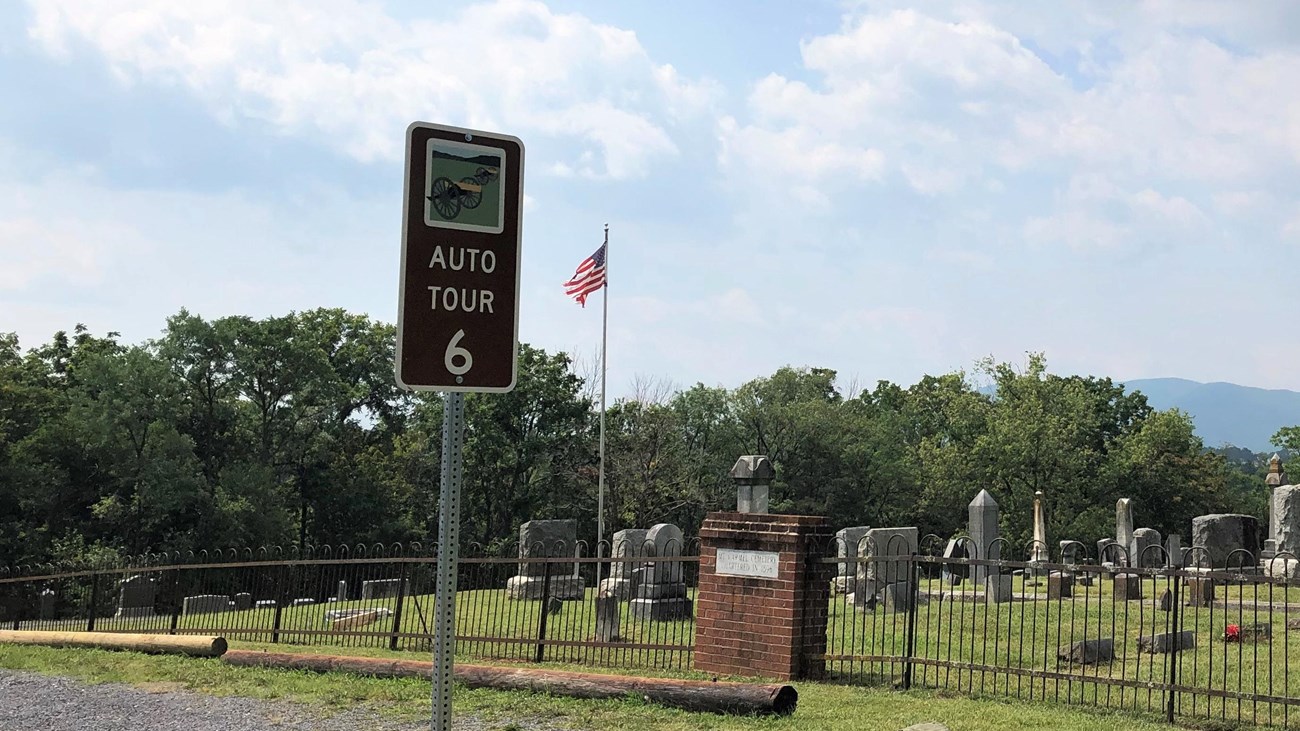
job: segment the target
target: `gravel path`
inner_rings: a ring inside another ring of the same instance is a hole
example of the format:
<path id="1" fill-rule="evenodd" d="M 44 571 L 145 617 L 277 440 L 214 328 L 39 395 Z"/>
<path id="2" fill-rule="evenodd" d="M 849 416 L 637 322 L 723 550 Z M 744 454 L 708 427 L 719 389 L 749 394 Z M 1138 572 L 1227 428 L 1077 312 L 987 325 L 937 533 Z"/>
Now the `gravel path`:
<path id="1" fill-rule="evenodd" d="M 430 722 L 416 723 L 398 722 L 384 718 L 371 709 L 358 708 L 327 717 L 313 707 L 287 701 L 270 701 L 238 697 L 215 697 L 160 686 L 145 689 L 119 684 L 87 684 L 74 679 L 0 669 L 0 731 L 427 731 Z M 458 731 L 495 731 L 501 729 L 540 731 L 552 728 L 525 721 L 488 723 L 473 717 L 456 718 L 454 726 Z"/>

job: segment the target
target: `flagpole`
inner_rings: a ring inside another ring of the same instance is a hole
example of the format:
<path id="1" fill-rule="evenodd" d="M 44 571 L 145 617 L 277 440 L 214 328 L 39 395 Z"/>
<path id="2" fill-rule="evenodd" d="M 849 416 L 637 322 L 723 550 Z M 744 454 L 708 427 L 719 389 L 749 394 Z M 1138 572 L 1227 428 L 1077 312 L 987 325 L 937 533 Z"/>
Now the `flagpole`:
<path id="1" fill-rule="evenodd" d="M 608 233 L 609 227 L 607 222 L 604 227 L 604 265 L 605 271 L 602 298 L 602 338 L 601 361 L 601 401 L 599 447 L 598 523 L 597 532 L 597 543 L 598 557 L 603 551 L 605 481 L 605 424 L 606 404 L 607 334 L 609 264 Z"/>

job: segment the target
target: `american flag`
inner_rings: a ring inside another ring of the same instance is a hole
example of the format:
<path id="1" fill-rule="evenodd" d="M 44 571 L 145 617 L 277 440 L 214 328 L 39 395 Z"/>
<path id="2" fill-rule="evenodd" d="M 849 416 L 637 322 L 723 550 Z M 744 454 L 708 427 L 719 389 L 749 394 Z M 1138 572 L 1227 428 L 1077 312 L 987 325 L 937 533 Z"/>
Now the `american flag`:
<path id="1" fill-rule="evenodd" d="M 564 284 L 566 295 L 574 297 L 578 303 L 584 307 L 587 296 L 606 285 L 606 246 L 602 245 L 593 254 L 582 261 L 571 279 Z"/>

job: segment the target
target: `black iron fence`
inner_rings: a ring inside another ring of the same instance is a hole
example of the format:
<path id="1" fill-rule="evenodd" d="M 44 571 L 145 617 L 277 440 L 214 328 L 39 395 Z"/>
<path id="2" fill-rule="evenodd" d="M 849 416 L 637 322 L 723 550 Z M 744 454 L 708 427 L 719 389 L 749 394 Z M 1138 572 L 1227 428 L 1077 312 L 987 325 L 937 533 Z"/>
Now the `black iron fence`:
<path id="1" fill-rule="evenodd" d="M 945 542 L 931 536 L 917 550 L 899 537 L 889 546 L 866 546 L 872 559 L 853 559 L 853 549 L 823 561 L 839 563 L 828 626 L 827 670 L 832 678 L 847 683 L 950 690 L 973 695 L 991 695 L 1120 709 L 1169 719 L 1202 718 L 1236 723 L 1300 727 L 1300 582 L 1267 575 L 1245 551 L 1230 557 L 1230 569 L 1211 570 L 1194 565 L 1207 562 L 1203 549 L 1190 549 L 1176 566 L 1158 545 L 1132 561 L 1113 545 L 1104 564 L 1089 557 L 1081 544 L 1073 544 L 1057 562 L 1012 560 L 1011 547 L 1001 541 L 990 550 L 999 560 L 982 559 L 968 539 Z M 1044 545 L 1022 556 L 1047 556 Z M 1275 561 L 1296 560 L 1287 554 Z"/>
<path id="2" fill-rule="evenodd" d="M 1173 560 L 1157 545 L 1132 560 L 1114 545 L 1100 558 L 1073 543 L 1056 562 L 1017 559 L 1047 556 L 1043 545 L 1019 552 L 1001 541 L 982 559 L 968 538 L 943 541 L 931 536 L 916 544 L 895 536 L 888 545 L 828 546 L 817 561 L 838 564 L 827 624 L 826 666 L 830 680 L 852 684 L 933 689 L 1109 708 L 1170 719 L 1210 719 L 1235 723 L 1300 728 L 1300 581 L 1285 578 L 1297 565 L 1289 554 L 1273 559 L 1273 577 L 1246 551 L 1229 555 L 1228 568 L 1200 568 L 1210 557 L 1197 547 Z M 233 551 L 140 557 L 115 566 L 0 568 L 0 629 L 217 634 L 248 642 L 431 651 L 435 555 L 417 544 L 334 549 Z M 531 546 L 522 559 L 517 545 L 486 551 L 474 546 L 458 560 L 457 655 L 460 660 L 548 661 L 600 667 L 690 669 L 695 633 L 692 606 L 698 579 L 699 545 L 690 540 L 682 547 L 621 549 L 612 557 L 608 546 Z M 661 581 L 681 585 L 679 594 L 661 594 Z M 658 587 L 649 593 L 637 588 L 648 581 Z"/>
<path id="3" fill-rule="evenodd" d="M 432 651 L 436 555 L 419 544 L 333 548 L 237 550 L 142 556 L 114 565 L 76 567 L 30 566 L 0 570 L 0 629 L 199 634 L 220 634 L 230 639 L 253 642 Z M 458 658 L 558 662 L 610 667 L 689 668 L 695 627 L 690 611 L 664 615 L 646 611 L 631 593 L 644 573 L 673 567 L 688 607 L 698 581 L 698 542 L 689 541 L 683 546 L 661 546 L 657 557 L 653 543 L 612 556 L 608 545 L 593 554 L 586 544 L 533 545 L 522 559 L 517 544 L 488 552 L 475 545 L 459 557 L 456 624 Z M 600 603 L 602 588 L 618 599 Z"/>

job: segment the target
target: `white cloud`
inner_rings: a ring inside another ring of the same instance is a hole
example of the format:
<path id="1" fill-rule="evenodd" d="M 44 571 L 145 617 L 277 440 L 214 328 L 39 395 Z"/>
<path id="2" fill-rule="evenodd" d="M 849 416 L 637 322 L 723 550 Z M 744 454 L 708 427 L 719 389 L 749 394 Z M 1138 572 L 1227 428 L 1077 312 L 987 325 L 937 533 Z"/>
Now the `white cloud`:
<path id="1" fill-rule="evenodd" d="M 446 120 L 466 126 L 548 134 L 579 147 L 568 169 L 592 177 L 628 178 L 646 175 L 653 161 L 677 154 L 664 118 L 687 118 L 708 108 L 720 90 L 714 82 L 686 79 L 671 66 L 652 62 L 632 32 L 592 22 L 581 15 L 553 13 L 538 1 L 506 0 L 466 7 L 442 20 L 398 21 L 373 4 L 352 0 L 262 2 L 243 0 L 222 4 L 160 1 L 83 3 L 78 0 L 35 0 L 29 35 L 49 53 L 68 58 L 84 43 L 98 52 L 122 80 L 176 85 L 201 98 L 218 116 L 235 124 L 241 117 L 262 120 L 284 134 L 311 136 L 360 161 L 395 160 L 402 154 L 400 131 L 413 119 Z"/>

